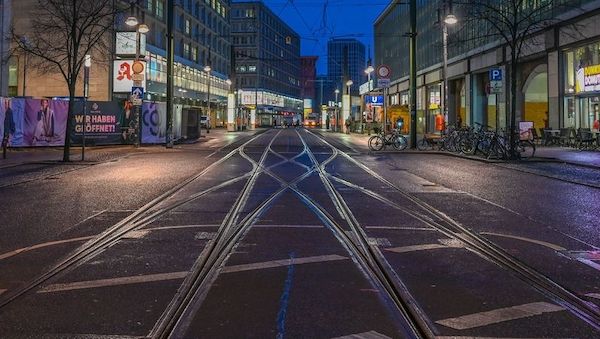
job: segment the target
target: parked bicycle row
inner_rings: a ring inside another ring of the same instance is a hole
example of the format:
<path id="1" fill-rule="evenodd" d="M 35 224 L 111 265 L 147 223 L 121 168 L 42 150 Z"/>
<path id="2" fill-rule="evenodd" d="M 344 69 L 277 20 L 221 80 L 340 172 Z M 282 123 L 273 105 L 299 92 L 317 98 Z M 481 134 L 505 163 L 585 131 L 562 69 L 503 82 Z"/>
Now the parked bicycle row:
<path id="1" fill-rule="evenodd" d="M 504 159 L 519 158 L 523 159 L 535 156 L 536 147 L 534 142 L 528 138 L 524 138 L 517 133 L 512 139 L 508 137 L 508 133 L 502 131 L 498 132 L 490 129 L 489 127 L 476 123 L 476 127 L 468 127 L 457 128 L 450 126 L 441 134 L 425 134 L 422 138 L 417 141 L 417 148 L 422 151 L 431 150 L 436 150 L 460 153 L 468 155 L 480 155 L 490 159 Z M 381 133 L 369 138 L 368 145 L 370 150 L 375 151 L 383 150 L 386 146 L 391 145 L 397 150 L 404 150 L 408 144 L 406 138 L 395 129 L 390 133 L 385 134 Z"/>

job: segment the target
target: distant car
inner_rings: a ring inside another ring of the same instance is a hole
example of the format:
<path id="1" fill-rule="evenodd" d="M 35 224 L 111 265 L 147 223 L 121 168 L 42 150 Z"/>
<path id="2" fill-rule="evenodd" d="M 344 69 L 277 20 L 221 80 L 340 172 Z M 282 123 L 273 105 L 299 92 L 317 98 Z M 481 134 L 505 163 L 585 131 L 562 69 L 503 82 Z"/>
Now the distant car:
<path id="1" fill-rule="evenodd" d="M 201 116 L 200 119 L 200 126 L 207 129 L 210 129 L 211 124 L 210 123 L 210 117 L 208 116 Z"/>
<path id="2" fill-rule="evenodd" d="M 304 126 L 307 127 L 318 127 L 319 125 L 319 123 L 316 118 L 308 118 L 304 120 Z"/>

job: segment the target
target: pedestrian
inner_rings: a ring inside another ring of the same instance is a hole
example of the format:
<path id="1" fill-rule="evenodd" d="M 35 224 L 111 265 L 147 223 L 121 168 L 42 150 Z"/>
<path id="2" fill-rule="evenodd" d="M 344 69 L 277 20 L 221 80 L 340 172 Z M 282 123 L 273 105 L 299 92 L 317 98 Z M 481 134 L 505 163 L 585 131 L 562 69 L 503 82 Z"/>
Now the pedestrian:
<path id="1" fill-rule="evenodd" d="M 7 148 L 9 144 L 10 140 L 9 141 L 10 136 L 15 133 L 15 126 L 14 122 L 12 109 L 10 105 L 10 100 L 6 99 L 4 101 L 5 113 L 3 125 L 2 147 L 3 153 L 3 158 L 6 159 Z"/>
<path id="2" fill-rule="evenodd" d="M 345 122 L 346 131 L 345 132 L 346 134 L 350 134 L 350 118 L 347 118 Z"/>

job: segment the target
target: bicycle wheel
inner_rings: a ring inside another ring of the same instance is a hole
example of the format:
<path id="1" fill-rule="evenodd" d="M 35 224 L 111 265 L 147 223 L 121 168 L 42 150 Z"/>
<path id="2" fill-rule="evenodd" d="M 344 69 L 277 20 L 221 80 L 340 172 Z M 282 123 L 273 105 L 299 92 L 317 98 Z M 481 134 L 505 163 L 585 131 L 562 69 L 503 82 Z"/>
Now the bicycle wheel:
<path id="1" fill-rule="evenodd" d="M 395 139 L 393 143 L 393 147 L 397 150 L 402 150 L 406 149 L 408 144 L 406 139 L 404 136 L 400 135 L 398 135 Z"/>
<path id="2" fill-rule="evenodd" d="M 526 159 L 534 157 L 536 149 L 535 144 L 528 140 L 520 140 L 517 145 L 517 150 L 520 158 L 522 159 Z"/>
<path id="3" fill-rule="evenodd" d="M 424 138 L 417 142 L 417 148 L 422 151 L 431 150 L 433 149 L 432 143 L 431 143 L 426 139 Z"/>
<path id="4" fill-rule="evenodd" d="M 380 151 L 384 146 L 384 141 L 382 137 L 378 135 L 376 135 L 371 137 L 370 137 L 368 141 L 368 146 L 370 150 L 375 151 Z"/>
<path id="5" fill-rule="evenodd" d="M 461 140 L 460 148 L 461 152 L 465 154 L 472 155 L 475 153 L 477 140 L 476 142 L 467 138 Z"/>

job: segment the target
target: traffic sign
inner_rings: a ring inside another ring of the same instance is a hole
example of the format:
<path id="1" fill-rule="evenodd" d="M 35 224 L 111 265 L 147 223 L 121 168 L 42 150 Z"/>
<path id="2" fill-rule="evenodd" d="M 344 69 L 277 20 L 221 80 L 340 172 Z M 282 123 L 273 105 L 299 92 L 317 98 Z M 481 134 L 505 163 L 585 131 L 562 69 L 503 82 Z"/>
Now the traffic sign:
<path id="1" fill-rule="evenodd" d="M 132 87 L 130 98 L 130 100 L 134 106 L 141 106 L 142 104 L 143 99 L 144 95 L 144 88 L 142 87 Z"/>
<path id="2" fill-rule="evenodd" d="M 377 87 L 380 88 L 386 88 L 390 87 L 390 79 L 388 78 L 378 78 L 377 81 Z"/>
<path id="3" fill-rule="evenodd" d="M 391 74 L 391 69 L 389 66 L 385 65 L 379 65 L 376 71 L 378 78 L 390 78 Z"/>
<path id="4" fill-rule="evenodd" d="M 490 81 L 501 81 L 502 79 L 502 70 L 498 68 L 493 68 L 495 69 L 490 69 L 489 74 Z"/>
<path id="5" fill-rule="evenodd" d="M 503 85 L 502 81 L 490 81 L 489 88 L 490 88 L 489 92 L 492 94 L 498 94 L 503 92 Z"/>
<path id="6" fill-rule="evenodd" d="M 144 69 L 144 65 L 141 61 L 137 60 L 133 62 L 132 66 L 132 70 L 134 74 L 139 74 L 143 73 Z"/>

